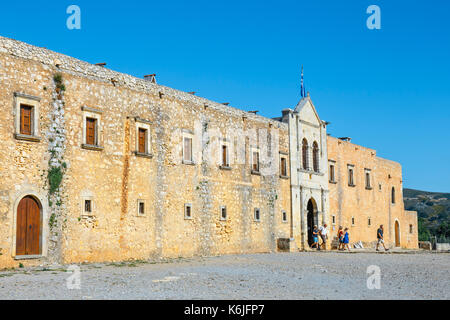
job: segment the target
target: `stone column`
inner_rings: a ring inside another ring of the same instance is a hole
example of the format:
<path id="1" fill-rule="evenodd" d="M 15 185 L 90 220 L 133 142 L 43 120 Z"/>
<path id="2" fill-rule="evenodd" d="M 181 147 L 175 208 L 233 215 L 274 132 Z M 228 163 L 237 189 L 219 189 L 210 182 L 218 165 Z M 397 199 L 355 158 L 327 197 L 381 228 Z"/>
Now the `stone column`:
<path id="1" fill-rule="evenodd" d="M 300 188 L 300 218 L 301 238 L 301 249 L 304 250 L 308 247 L 306 246 L 305 245 L 305 244 L 307 240 L 307 227 L 305 213 L 304 196 L 304 189 L 301 185 Z"/>
<path id="2" fill-rule="evenodd" d="M 328 191 L 321 189 L 321 210 L 322 222 L 324 223 L 328 223 L 327 218 L 326 200 L 327 195 Z"/>
<path id="3" fill-rule="evenodd" d="M 323 223 L 327 223 L 328 231 L 328 239 L 326 243 L 328 251 L 329 250 L 331 250 L 331 245 L 333 238 L 333 232 L 331 223 L 328 220 L 328 212 L 329 208 L 328 207 L 328 203 L 327 199 L 329 194 L 329 190 L 321 189 L 321 197 L 322 213 L 322 217 Z"/>

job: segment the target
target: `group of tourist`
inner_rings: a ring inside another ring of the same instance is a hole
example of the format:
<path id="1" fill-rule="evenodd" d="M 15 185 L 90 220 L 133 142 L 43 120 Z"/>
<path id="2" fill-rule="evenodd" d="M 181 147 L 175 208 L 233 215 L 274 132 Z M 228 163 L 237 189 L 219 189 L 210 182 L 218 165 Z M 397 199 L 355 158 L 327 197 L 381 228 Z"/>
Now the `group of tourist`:
<path id="1" fill-rule="evenodd" d="M 310 248 L 315 248 L 320 251 L 321 249 L 326 250 L 326 241 L 328 238 L 328 233 L 327 224 L 323 224 L 325 225 L 319 227 L 319 228 L 315 225 L 312 232 L 313 238 L 313 242 Z M 338 243 L 338 250 L 344 251 L 346 249 L 350 252 L 349 239 L 349 231 L 348 227 L 344 228 L 340 225 L 337 233 Z M 386 251 L 390 250 L 385 247 L 384 238 L 384 228 L 382 224 L 377 231 L 377 240 L 376 251 L 379 251 L 379 246 L 382 245 Z M 320 237 L 322 241 L 319 245 L 319 237 Z"/>
<path id="2" fill-rule="evenodd" d="M 310 248 L 317 248 L 317 250 L 321 250 L 321 246 L 325 251 L 326 249 L 326 241 L 328 238 L 328 233 L 327 224 L 325 224 L 319 228 L 315 225 L 312 232 L 313 238 L 313 243 Z M 323 243 L 319 244 L 319 242 L 319 235 Z"/>

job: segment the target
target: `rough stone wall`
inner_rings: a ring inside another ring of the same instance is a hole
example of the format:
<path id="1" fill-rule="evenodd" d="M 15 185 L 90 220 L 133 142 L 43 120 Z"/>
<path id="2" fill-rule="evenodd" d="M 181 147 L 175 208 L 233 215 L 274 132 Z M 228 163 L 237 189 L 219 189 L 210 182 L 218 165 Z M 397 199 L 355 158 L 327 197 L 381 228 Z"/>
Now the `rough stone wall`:
<path id="1" fill-rule="evenodd" d="M 203 150 L 193 157 L 195 165 L 180 164 L 181 150 L 166 157 L 165 168 L 169 178 L 165 187 L 167 202 L 164 218 L 163 229 L 163 255 L 170 256 L 236 253 L 249 252 L 264 252 L 275 249 L 275 237 L 288 237 L 289 228 L 287 223 L 281 223 L 281 210 L 289 211 L 289 181 L 279 178 L 278 170 L 275 175 L 252 175 L 250 168 L 250 146 L 245 137 L 229 136 L 231 133 L 249 129 L 269 129 L 269 123 L 257 122 L 237 116 L 232 116 L 202 105 L 180 103 L 175 100 L 168 104 L 169 112 L 179 112 L 184 117 L 172 117 L 166 127 L 194 131 L 194 144 L 199 144 L 206 139 L 212 155 L 220 155 L 220 138 L 227 138 L 230 145 L 229 156 L 231 170 L 223 170 L 219 168 L 220 158 L 210 163 L 204 163 L 202 157 L 209 150 Z M 287 153 L 288 149 L 286 136 L 288 132 L 278 124 L 272 124 L 280 134 L 280 148 Z M 245 164 L 238 161 L 236 147 L 239 143 L 238 139 L 245 144 Z M 175 130 L 170 136 L 171 149 L 182 142 L 180 130 Z M 192 204 L 192 219 L 184 219 L 184 204 Z M 253 218 L 254 207 L 261 209 L 261 222 L 256 222 Z M 225 222 L 220 219 L 220 209 L 226 205 L 228 218 Z M 278 162 L 278 151 L 272 158 Z M 206 135 L 206 131 L 216 132 L 211 135 Z"/>
<path id="2" fill-rule="evenodd" d="M 370 149 L 328 136 L 328 159 L 335 161 L 335 177 L 336 183 L 329 183 L 330 195 L 330 208 L 329 223 L 332 227 L 332 237 L 337 234 L 338 226 L 348 227 L 351 243 L 361 241 L 372 247 L 376 241 L 376 233 L 379 225 L 384 224 L 385 241 L 391 247 L 395 246 L 395 221 L 399 221 L 400 229 L 400 246 L 407 248 L 417 248 L 418 244 L 417 237 L 417 214 L 413 212 L 408 212 L 404 210 L 402 190 L 402 171 L 399 163 L 377 157 L 375 150 Z M 355 186 L 348 186 L 347 164 L 354 165 Z M 371 189 L 366 189 L 365 176 L 365 169 L 371 169 Z M 395 190 L 395 204 L 391 200 L 391 192 L 393 186 Z M 413 225 L 413 233 L 410 233 L 409 224 Z M 336 218 L 336 223 L 332 223 L 333 214 Z M 352 226 L 352 216 L 356 220 Z M 370 227 L 368 221 L 370 217 Z"/>
<path id="3" fill-rule="evenodd" d="M 11 258 L 15 251 L 14 243 L 15 239 L 15 211 L 18 204 L 17 200 L 27 195 L 33 195 L 42 203 L 43 219 L 47 220 L 47 225 L 43 225 L 42 233 L 48 238 L 48 222 L 50 214 L 48 203 L 48 185 L 47 181 L 48 165 L 50 159 L 48 133 L 52 125 L 52 119 L 48 116 L 52 113 L 53 93 L 53 73 L 50 67 L 27 61 L 8 54 L 0 53 L 0 107 L 2 115 L 0 123 L 0 192 L 1 196 L 0 201 L 0 246 L 2 255 L 0 255 L 0 267 L 16 267 L 18 263 Z M 40 127 L 39 135 L 42 140 L 38 143 L 14 139 L 16 114 L 14 98 L 14 92 L 26 93 L 33 96 L 40 97 L 40 113 L 39 117 Z M 36 264 L 40 261 L 27 261 L 22 264 Z M 48 241 L 42 245 L 44 251 L 48 249 Z"/>
<path id="4" fill-rule="evenodd" d="M 401 233 L 402 238 L 401 239 L 401 244 L 407 248 L 418 248 L 418 217 L 416 211 L 404 211 L 404 215 L 400 226 L 402 232 Z"/>
<path id="5" fill-rule="evenodd" d="M 68 192 L 71 196 L 67 205 L 70 213 L 64 251 L 64 262 L 87 261 L 105 261 L 134 259 L 145 259 L 156 253 L 156 235 L 158 210 L 159 206 L 155 205 L 158 191 L 158 157 L 155 149 L 153 159 L 134 156 L 136 133 L 134 116 L 154 122 L 161 107 L 151 101 L 151 97 L 127 89 L 77 76 L 65 74 L 66 92 L 66 125 L 68 129 L 68 144 L 66 155 L 69 163 L 68 172 Z M 105 149 L 97 151 L 82 148 L 83 138 L 83 112 L 80 106 L 88 106 L 102 111 L 99 126 L 99 145 Z M 91 196 L 93 200 L 93 217 L 81 217 L 84 196 Z M 154 147 L 164 144 L 158 137 L 156 127 L 152 127 L 150 145 Z M 143 200 L 145 204 L 145 216 L 138 215 L 138 200 Z"/>
<path id="6" fill-rule="evenodd" d="M 0 37 L 0 107 L 4 115 L 0 122 L 0 158 L 1 162 L 0 203 L 1 224 L 0 229 L 0 267 L 17 266 L 19 261 L 14 260 L 14 225 L 17 201 L 32 192 L 39 200 L 43 208 L 42 234 L 43 258 L 35 260 L 23 260 L 24 265 L 46 262 L 116 261 L 130 259 L 145 259 L 157 256 L 168 257 L 250 252 L 264 252 L 275 250 L 276 238 L 289 238 L 289 222 L 282 222 L 281 210 L 290 213 L 289 180 L 279 178 L 279 171 L 256 175 L 250 174 L 251 148 L 255 143 L 245 136 L 232 136 L 230 147 L 244 141 L 245 162 L 231 162 L 231 170 L 223 170 L 215 163 L 205 163 L 200 152 L 194 165 L 182 164 L 181 151 L 183 129 L 194 132 L 194 142 L 211 139 L 211 145 L 222 136 L 226 138 L 231 132 L 267 130 L 278 143 L 276 150 L 267 150 L 264 144 L 259 144 L 260 152 L 269 154 L 269 158 L 278 164 L 280 151 L 289 152 L 288 130 L 285 124 L 229 107 L 189 94 L 141 80 L 40 48 Z M 39 141 L 22 141 L 14 138 L 14 92 L 20 92 L 40 98 Z M 150 122 L 150 157 L 136 157 L 136 117 Z M 98 114 L 98 150 L 84 149 L 84 116 L 91 112 Z M 62 167 L 63 177 L 57 193 L 49 195 L 48 172 L 52 167 Z M 65 89 L 62 96 L 55 91 L 54 74 L 61 74 Z M 92 199 L 92 216 L 82 215 L 85 199 Z M 192 219 L 184 219 L 184 206 L 192 203 Z M 220 221 L 220 206 L 227 206 L 228 220 Z M 145 215 L 138 215 L 138 200 L 145 201 Z M 254 207 L 261 210 L 261 222 L 253 221 Z M 220 154 L 220 145 L 216 143 L 213 153 Z M 229 158 L 238 158 L 237 150 Z"/>

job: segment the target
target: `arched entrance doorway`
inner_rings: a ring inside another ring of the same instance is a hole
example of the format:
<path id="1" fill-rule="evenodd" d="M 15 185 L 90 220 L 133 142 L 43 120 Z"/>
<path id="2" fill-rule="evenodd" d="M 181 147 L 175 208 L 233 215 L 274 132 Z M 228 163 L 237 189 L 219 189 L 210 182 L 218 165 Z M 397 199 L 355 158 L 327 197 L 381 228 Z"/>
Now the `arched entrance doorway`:
<path id="1" fill-rule="evenodd" d="M 25 196 L 19 203 L 17 210 L 16 237 L 16 256 L 35 255 L 41 255 L 41 215 L 42 209 L 40 204 L 33 196 Z"/>
<path id="2" fill-rule="evenodd" d="M 310 247 L 313 243 L 313 231 L 314 225 L 318 224 L 317 206 L 315 201 L 312 197 L 308 202 L 307 207 L 307 222 L 308 240 L 308 244 Z"/>
<path id="3" fill-rule="evenodd" d="M 395 221 L 395 245 L 396 247 L 400 247 L 400 231 L 399 222 L 397 221 Z"/>

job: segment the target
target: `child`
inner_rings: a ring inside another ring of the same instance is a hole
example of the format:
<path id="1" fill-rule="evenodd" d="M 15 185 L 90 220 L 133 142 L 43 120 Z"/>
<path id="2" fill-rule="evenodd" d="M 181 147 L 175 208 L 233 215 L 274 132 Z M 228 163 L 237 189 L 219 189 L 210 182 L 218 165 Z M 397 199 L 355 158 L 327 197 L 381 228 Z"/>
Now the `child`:
<path id="1" fill-rule="evenodd" d="M 350 251 L 349 242 L 349 237 L 348 228 L 345 228 L 344 230 L 343 245 L 343 249 L 344 251 L 347 246 L 348 251 Z"/>
<path id="2" fill-rule="evenodd" d="M 319 249 L 320 251 L 318 236 L 319 232 L 316 225 L 315 225 L 313 229 L 313 234 L 312 232 L 313 238 L 313 242 L 314 242 L 311 246 L 311 248 L 316 247 L 318 251 Z"/>
<path id="3" fill-rule="evenodd" d="M 339 245 L 338 246 L 338 250 L 342 250 L 343 244 L 343 239 L 344 235 L 343 228 L 342 226 L 339 226 L 338 232 L 337 237 L 338 235 L 338 241 Z"/>

